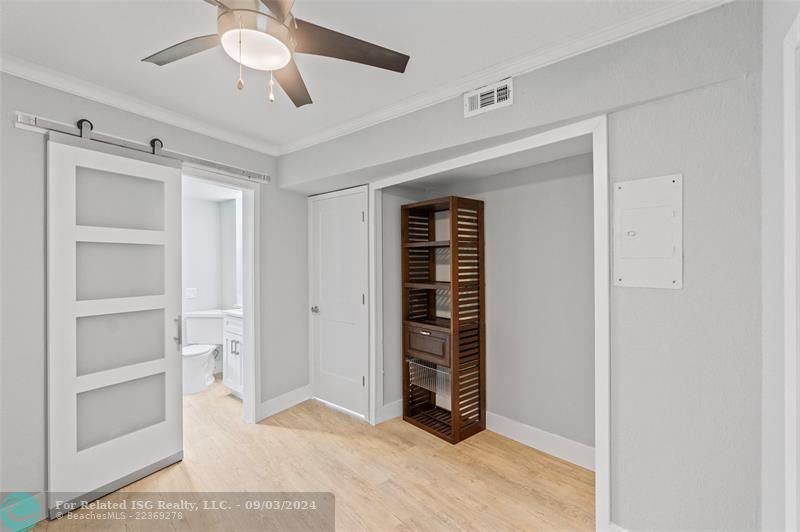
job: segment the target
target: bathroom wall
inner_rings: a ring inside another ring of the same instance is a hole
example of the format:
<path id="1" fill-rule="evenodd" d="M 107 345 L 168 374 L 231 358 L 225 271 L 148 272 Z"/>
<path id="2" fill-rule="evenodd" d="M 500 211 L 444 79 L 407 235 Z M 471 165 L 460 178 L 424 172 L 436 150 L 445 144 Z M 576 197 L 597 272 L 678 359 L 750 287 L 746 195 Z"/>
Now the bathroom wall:
<path id="1" fill-rule="evenodd" d="M 218 202 L 220 221 L 220 246 L 221 308 L 234 308 L 242 305 L 242 282 L 243 262 L 241 203 L 241 199 L 235 199 Z"/>
<path id="2" fill-rule="evenodd" d="M 182 205 L 183 254 L 182 259 L 183 293 L 183 312 L 222 308 L 222 288 L 223 284 L 222 269 L 222 253 L 221 210 L 219 202 L 201 199 L 184 198 Z M 188 290 L 196 290 L 196 298 L 189 297 Z"/>

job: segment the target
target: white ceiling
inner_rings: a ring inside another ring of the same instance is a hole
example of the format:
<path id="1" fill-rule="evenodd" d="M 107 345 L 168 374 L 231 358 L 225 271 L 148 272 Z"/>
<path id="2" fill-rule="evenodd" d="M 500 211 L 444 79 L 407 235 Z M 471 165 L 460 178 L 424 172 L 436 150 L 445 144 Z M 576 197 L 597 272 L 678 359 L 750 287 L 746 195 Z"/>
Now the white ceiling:
<path id="1" fill-rule="evenodd" d="M 507 61 L 648 17 L 655 11 L 665 11 L 681 1 L 474 1 L 456 0 L 422 1 L 366 0 L 346 2 L 310 0 L 297 0 L 294 11 L 298 17 L 410 54 L 411 59 L 404 75 L 328 58 L 300 55 L 296 59 L 315 104 L 297 110 L 281 92 L 275 105 L 267 102 L 265 73 L 252 71 L 245 73 L 246 90 L 236 92 L 237 65 L 217 48 L 164 67 L 139 62 L 142 57 L 190 37 L 215 32 L 216 9 L 201 0 L 139 1 L 102 0 L 18 1 L 2 0 L 2 54 L 74 77 L 170 111 L 172 116 L 189 117 L 213 130 L 251 139 L 251 146 L 271 149 L 290 146 L 325 131 L 343 127 L 392 106 L 406 103 Z"/>
<path id="2" fill-rule="evenodd" d="M 214 184 L 208 181 L 187 176 L 184 176 L 182 183 L 182 196 L 185 198 L 217 202 L 241 198 L 241 190 Z"/>

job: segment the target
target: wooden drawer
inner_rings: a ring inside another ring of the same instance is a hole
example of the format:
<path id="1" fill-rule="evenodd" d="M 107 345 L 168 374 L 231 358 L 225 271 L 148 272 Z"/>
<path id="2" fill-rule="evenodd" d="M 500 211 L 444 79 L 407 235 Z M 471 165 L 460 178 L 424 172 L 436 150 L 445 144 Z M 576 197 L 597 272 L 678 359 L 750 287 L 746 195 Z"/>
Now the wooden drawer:
<path id="1" fill-rule="evenodd" d="M 423 327 L 410 325 L 404 325 L 404 333 L 405 347 L 407 352 L 407 356 L 414 357 L 441 365 L 450 367 L 450 334 L 445 332 L 429 329 Z"/>

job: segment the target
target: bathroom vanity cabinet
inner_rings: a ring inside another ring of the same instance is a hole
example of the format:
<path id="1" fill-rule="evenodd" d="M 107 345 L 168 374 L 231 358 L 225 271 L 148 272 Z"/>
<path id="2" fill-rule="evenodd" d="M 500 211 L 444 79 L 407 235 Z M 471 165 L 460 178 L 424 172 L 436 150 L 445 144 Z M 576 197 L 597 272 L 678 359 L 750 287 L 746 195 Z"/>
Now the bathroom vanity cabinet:
<path id="1" fill-rule="evenodd" d="M 234 394 L 240 398 L 243 396 L 243 353 L 245 347 L 243 341 L 243 323 L 241 311 L 227 311 L 224 313 L 223 334 L 224 343 L 223 346 L 223 384 L 231 390 Z"/>

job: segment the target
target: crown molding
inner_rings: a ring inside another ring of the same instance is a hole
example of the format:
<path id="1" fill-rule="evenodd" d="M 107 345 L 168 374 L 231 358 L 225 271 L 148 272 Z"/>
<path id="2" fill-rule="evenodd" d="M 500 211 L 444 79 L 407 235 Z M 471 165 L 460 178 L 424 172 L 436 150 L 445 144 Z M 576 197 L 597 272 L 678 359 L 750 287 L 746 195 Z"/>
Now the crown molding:
<path id="1" fill-rule="evenodd" d="M 30 81 L 144 117 L 187 130 L 271 156 L 278 156 L 279 147 L 230 130 L 225 129 L 135 98 L 120 92 L 109 89 L 7 54 L 1 54 L 0 59 L 0 72 Z"/>
<path id="2" fill-rule="evenodd" d="M 9 55 L 0 55 L 0 71 L 24 79 L 161 122 L 272 156 L 288 154 L 374 126 L 449 100 L 477 87 L 511 76 L 518 76 L 614 43 L 731 2 L 734 0 L 712 0 L 706 1 L 684 0 L 627 21 L 581 37 L 571 39 L 495 65 L 441 86 L 435 90 L 384 108 L 359 118 L 282 145 L 276 145 L 254 139 L 236 131 L 228 130 L 132 97 L 127 95 Z"/>
<path id="3" fill-rule="evenodd" d="M 291 153 L 359 131 L 400 117 L 449 100 L 478 87 L 512 76 L 518 76 L 611 44 L 729 3 L 734 0 L 712 0 L 704 3 L 694 0 L 685 0 L 590 34 L 538 50 L 530 54 L 497 64 L 492 67 L 461 78 L 427 93 L 384 108 L 357 119 L 280 146 L 280 155 Z"/>

